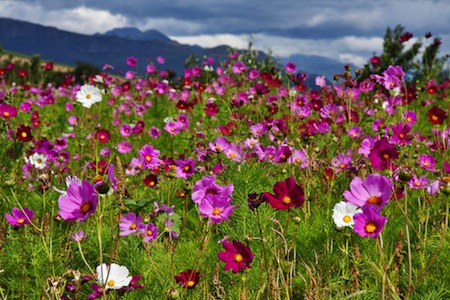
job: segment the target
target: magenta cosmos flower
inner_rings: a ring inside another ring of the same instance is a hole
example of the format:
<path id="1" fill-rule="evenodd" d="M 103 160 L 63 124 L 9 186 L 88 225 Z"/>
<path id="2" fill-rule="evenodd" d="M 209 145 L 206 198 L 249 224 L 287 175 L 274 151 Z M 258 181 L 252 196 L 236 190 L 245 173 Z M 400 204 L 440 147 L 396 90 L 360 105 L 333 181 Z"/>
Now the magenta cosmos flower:
<path id="1" fill-rule="evenodd" d="M 373 148 L 370 150 L 369 157 L 372 167 L 377 170 L 395 169 L 396 167 L 392 162 L 399 157 L 399 152 L 394 145 L 388 142 L 387 138 L 384 137 L 379 140 L 375 142 Z"/>
<path id="2" fill-rule="evenodd" d="M 350 191 L 346 190 L 343 194 L 346 200 L 351 203 L 359 207 L 370 206 L 374 208 L 379 211 L 389 202 L 390 197 L 393 190 L 393 186 L 392 181 L 388 178 L 384 176 L 377 174 L 369 174 L 364 181 L 359 177 L 354 177 L 350 184 Z"/>
<path id="3" fill-rule="evenodd" d="M 210 218 L 210 223 L 220 223 L 225 220 L 227 220 L 236 206 L 237 205 L 231 205 L 231 198 L 225 198 L 220 195 L 208 195 L 200 202 L 199 207 L 200 215 Z"/>
<path id="4" fill-rule="evenodd" d="M 370 206 L 366 206 L 362 208 L 362 213 L 357 213 L 353 216 L 354 224 L 354 229 L 355 233 L 356 233 L 362 237 L 370 237 L 377 238 L 379 233 L 381 232 L 384 226 L 387 221 L 387 217 L 381 216 L 379 212 Z"/>
<path id="5" fill-rule="evenodd" d="M 247 268 L 251 268 L 250 264 L 253 260 L 254 256 L 249 247 L 238 241 L 231 242 L 224 240 L 222 244 L 226 252 L 219 252 L 218 255 L 219 259 L 226 263 L 224 267 L 224 271 L 232 270 L 233 273 L 237 273 Z"/>
<path id="6" fill-rule="evenodd" d="M 304 192 L 302 187 L 296 183 L 296 181 L 293 177 L 289 177 L 284 181 L 279 181 L 273 186 L 273 190 L 274 194 L 268 192 L 264 192 L 264 196 L 266 197 L 267 201 L 274 209 L 279 210 L 287 210 L 292 207 L 296 207 L 301 206 L 304 202 Z"/>
<path id="7" fill-rule="evenodd" d="M 121 222 L 119 225 L 119 227 L 121 231 L 119 234 L 121 236 L 127 236 L 131 234 L 137 234 L 144 229 L 145 225 L 142 221 L 142 219 L 140 215 L 136 215 L 135 213 L 131 212 L 129 212 L 129 213 L 121 218 Z"/>
<path id="8" fill-rule="evenodd" d="M 67 221 L 72 221 L 79 220 L 83 222 L 86 221 L 89 216 L 95 212 L 98 202 L 98 197 L 97 193 L 92 184 L 85 180 L 81 182 L 75 181 L 71 182 L 67 190 L 66 194 L 61 195 L 58 200 L 58 205 L 60 209 L 59 214 L 61 218 Z"/>
<path id="9" fill-rule="evenodd" d="M 215 196 L 218 195 L 222 198 L 228 199 L 232 193 L 234 189 L 234 185 L 230 184 L 224 187 L 216 183 L 216 176 L 205 176 L 194 185 L 193 191 L 191 196 L 193 201 L 199 205 L 205 197 L 209 195 Z"/>
<path id="10" fill-rule="evenodd" d="M 6 213 L 5 216 L 8 223 L 14 226 L 19 227 L 30 223 L 30 222 L 34 216 L 34 211 L 26 207 L 23 207 L 23 210 L 18 209 L 20 208 L 14 207 L 12 210 L 12 215 Z"/>

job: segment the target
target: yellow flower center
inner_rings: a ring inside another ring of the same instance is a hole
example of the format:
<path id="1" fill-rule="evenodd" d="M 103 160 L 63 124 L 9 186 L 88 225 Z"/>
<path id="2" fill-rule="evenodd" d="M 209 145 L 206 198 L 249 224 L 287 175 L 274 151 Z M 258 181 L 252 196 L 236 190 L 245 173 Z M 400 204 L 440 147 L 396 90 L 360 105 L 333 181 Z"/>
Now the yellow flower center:
<path id="1" fill-rule="evenodd" d="M 421 182 L 420 181 L 416 181 L 415 184 L 418 188 L 419 187 L 421 186 Z"/>
<path id="2" fill-rule="evenodd" d="M 369 196 L 368 203 L 369 204 L 379 204 L 380 202 L 380 198 L 377 196 L 371 196 L 370 198 Z"/>
<path id="3" fill-rule="evenodd" d="M 409 117 L 407 117 L 406 120 L 408 123 L 412 121 L 413 120 Z"/>
<path id="4" fill-rule="evenodd" d="M 221 210 L 218 208 L 214 208 L 212 213 L 215 217 L 216 216 L 221 214 Z"/>
<path id="5" fill-rule="evenodd" d="M 295 159 L 296 163 L 301 163 L 302 162 L 300 158 L 297 158 Z"/>
<path id="6" fill-rule="evenodd" d="M 185 166 L 184 169 L 185 172 L 189 171 L 190 167 L 189 166 Z"/>
<path id="7" fill-rule="evenodd" d="M 215 148 L 216 151 L 220 151 L 221 149 L 221 148 L 218 144 Z"/>
<path id="8" fill-rule="evenodd" d="M 107 285 L 111 287 L 113 287 L 115 285 L 115 281 L 113 279 L 109 279 L 111 280 L 108 280 Z"/>
<path id="9" fill-rule="evenodd" d="M 405 136 L 403 133 L 400 133 L 399 136 L 402 140 Z"/>
<path id="10" fill-rule="evenodd" d="M 433 115 L 432 118 L 433 121 L 437 121 L 438 119 L 439 118 L 435 115 Z"/>
<path id="11" fill-rule="evenodd" d="M 129 228 L 131 230 L 132 230 L 136 229 L 137 225 L 138 224 L 132 223 Z"/>
<path id="12" fill-rule="evenodd" d="M 288 196 L 284 196 L 282 200 L 282 203 L 287 205 L 291 203 L 291 198 Z"/>
<path id="13" fill-rule="evenodd" d="M 343 217 L 343 221 L 346 223 L 347 223 L 351 222 L 352 218 L 348 215 L 346 215 Z"/>
<path id="14" fill-rule="evenodd" d="M 234 153 L 230 153 L 230 157 L 232 158 L 235 158 L 236 156 L 236 154 Z"/>
<path id="15" fill-rule="evenodd" d="M 372 233 L 375 232 L 376 228 L 377 230 L 377 226 L 374 223 L 370 222 L 368 223 L 367 223 L 365 227 L 365 231 L 368 233 Z"/>
<path id="16" fill-rule="evenodd" d="M 192 287 L 195 285 L 195 281 L 191 280 L 190 279 L 187 283 L 187 286 Z"/>
<path id="17" fill-rule="evenodd" d="M 147 236 L 150 236 L 154 233 L 150 230 L 147 230 L 146 232 Z"/>
<path id="18" fill-rule="evenodd" d="M 24 218 L 20 218 L 16 221 L 20 224 L 23 224 L 25 222 Z"/>
<path id="19" fill-rule="evenodd" d="M 242 261 L 243 260 L 243 256 L 239 253 L 237 253 L 234 257 L 234 261 L 238 263 Z"/>
<path id="20" fill-rule="evenodd" d="M 342 162 L 339 166 L 340 169 L 345 169 L 346 165 L 343 163 Z"/>
<path id="21" fill-rule="evenodd" d="M 9 117 L 10 115 L 10 113 L 6 111 L 2 114 L 6 117 Z"/>
<path id="22" fill-rule="evenodd" d="M 26 138 L 28 136 L 26 132 L 21 132 L 21 136 L 24 138 Z"/>
<path id="23" fill-rule="evenodd" d="M 86 94 L 86 98 L 89 99 L 91 98 L 91 94 L 87 93 L 89 94 Z"/>
<path id="24" fill-rule="evenodd" d="M 389 154 L 386 153 L 381 156 L 386 160 L 389 159 Z"/>
<path id="25" fill-rule="evenodd" d="M 153 182 L 152 180 L 149 184 L 150 186 L 154 186 L 155 184 L 154 180 Z"/>
<path id="26" fill-rule="evenodd" d="M 150 162 L 152 158 L 150 157 L 152 156 L 146 155 L 145 158 L 148 162 Z"/>

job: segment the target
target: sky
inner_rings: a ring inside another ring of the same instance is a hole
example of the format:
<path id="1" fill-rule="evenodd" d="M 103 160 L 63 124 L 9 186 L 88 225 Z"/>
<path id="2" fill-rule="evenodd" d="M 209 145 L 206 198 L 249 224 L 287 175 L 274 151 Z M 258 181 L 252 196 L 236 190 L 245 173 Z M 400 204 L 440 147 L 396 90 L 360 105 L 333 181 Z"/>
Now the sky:
<path id="1" fill-rule="evenodd" d="M 266 52 L 270 50 L 274 57 L 284 58 L 297 54 L 322 56 L 361 67 L 374 54 L 381 54 L 384 35 L 388 26 L 392 29 L 399 25 L 415 36 L 407 43 L 411 44 L 417 39 L 430 43 L 432 39 L 426 40 L 423 35 L 427 32 L 442 39 L 440 55 L 450 54 L 450 0 L 220 0 L 70 0 L 0 0 L 0 16 L 44 25 L 83 34 L 103 33 L 114 28 L 127 27 L 135 27 L 143 31 L 153 29 L 157 30 L 179 43 L 209 47 L 224 45 L 246 50 L 252 40 L 252 48 Z"/>

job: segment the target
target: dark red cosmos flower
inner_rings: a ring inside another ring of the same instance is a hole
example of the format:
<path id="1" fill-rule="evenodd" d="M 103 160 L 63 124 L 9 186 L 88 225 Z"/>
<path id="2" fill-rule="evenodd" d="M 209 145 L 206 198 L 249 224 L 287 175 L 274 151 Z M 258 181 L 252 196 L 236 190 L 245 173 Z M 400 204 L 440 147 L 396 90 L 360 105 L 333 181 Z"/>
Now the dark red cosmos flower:
<path id="1" fill-rule="evenodd" d="M 177 276 L 175 276 L 175 279 L 177 283 L 183 286 L 183 288 L 189 289 L 193 289 L 198 283 L 200 279 L 200 272 L 189 269 L 188 271 L 182 272 Z"/>
<path id="2" fill-rule="evenodd" d="M 22 125 L 18 127 L 16 133 L 16 137 L 17 137 L 19 141 L 26 142 L 31 141 L 33 137 L 31 132 L 31 128 L 28 126 Z"/>
<path id="3" fill-rule="evenodd" d="M 224 240 L 222 244 L 226 252 L 219 252 L 218 255 L 219 259 L 226 263 L 224 267 L 224 271 L 230 270 L 234 273 L 238 273 L 238 272 L 246 269 L 247 268 L 251 268 L 250 262 L 251 263 L 255 255 L 251 251 L 249 247 L 240 242 L 235 240 L 231 242 Z"/>
<path id="4" fill-rule="evenodd" d="M 143 180 L 144 184 L 148 187 L 153 187 L 157 185 L 158 179 L 156 175 L 154 174 L 148 174 Z"/>
<path id="5" fill-rule="evenodd" d="M 28 74 L 28 70 L 24 69 L 22 69 L 18 71 L 18 75 L 23 78 L 24 76 L 25 78 Z"/>
<path id="6" fill-rule="evenodd" d="M 436 125 L 443 124 L 444 121 L 447 117 L 446 112 L 438 107 L 439 106 L 434 106 L 429 110 L 428 114 L 428 118 L 431 123 Z"/>
<path id="7" fill-rule="evenodd" d="M 401 44 L 402 43 L 403 43 L 407 41 L 413 37 L 413 34 L 409 32 L 405 32 L 400 38 L 399 40 Z"/>
<path id="8" fill-rule="evenodd" d="M 203 109 L 206 114 L 210 116 L 214 116 L 219 112 L 219 108 L 217 104 L 215 103 L 209 103 L 207 104 L 206 104 L 204 109 Z"/>
<path id="9" fill-rule="evenodd" d="M 110 138 L 110 134 L 108 130 L 104 129 L 99 129 L 95 134 L 95 138 L 101 142 L 102 143 L 106 143 L 108 142 Z"/>
<path id="10" fill-rule="evenodd" d="M 371 150 L 369 154 L 369 158 L 371 162 L 372 167 L 377 170 L 395 169 L 397 167 L 391 162 L 399 157 L 399 152 L 394 145 L 388 142 L 386 137 L 384 137 L 374 143 L 374 147 Z"/>
<path id="11" fill-rule="evenodd" d="M 301 206 L 304 202 L 304 192 L 302 187 L 296 183 L 296 181 L 293 177 L 289 177 L 284 181 L 280 181 L 276 183 L 273 187 L 273 192 L 276 194 L 272 194 L 268 192 L 264 192 L 264 195 L 268 202 L 274 209 L 279 210 L 287 210 L 292 207 L 296 207 Z"/>

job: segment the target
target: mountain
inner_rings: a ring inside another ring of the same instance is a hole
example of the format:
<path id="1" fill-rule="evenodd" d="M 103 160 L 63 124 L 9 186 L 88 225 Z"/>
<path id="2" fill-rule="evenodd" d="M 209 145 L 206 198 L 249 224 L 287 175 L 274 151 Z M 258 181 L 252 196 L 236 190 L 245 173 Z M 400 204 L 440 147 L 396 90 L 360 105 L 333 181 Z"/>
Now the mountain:
<path id="1" fill-rule="evenodd" d="M 136 28 L 132 27 L 126 27 L 124 28 L 116 28 L 106 32 L 102 34 L 97 32 L 96 36 L 115 36 L 132 40 L 145 41 L 157 40 L 165 42 L 169 42 L 172 40 L 160 32 L 156 30 L 148 30 L 143 32 Z"/>
<path id="2" fill-rule="evenodd" d="M 136 28 L 117 28 L 101 34 L 87 35 L 60 30 L 54 27 L 40 25 L 8 18 L 0 18 L 0 46 L 5 49 L 27 55 L 39 54 L 43 60 L 50 60 L 63 64 L 75 66 L 79 62 L 89 63 L 101 69 L 106 63 L 114 66 L 115 72 L 126 71 L 130 69 L 126 64 L 127 57 L 133 56 L 138 59 L 137 67 L 140 72 L 144 72 L 146 65 L 151 61 L 155 61 L 157 56 L 164 56 L 165 64 L 159 69 L 172 69 L 179 75 L 183 74 L 186 59 L 192 55 L 199 57 L 208 56 L 214 58 L 216 62 L 221 62 L 227 59 L 230 47 L 225 45 L 212 48 L 205 48 L 195 45 L 184 45 L 172 40 L 163 34 L 155 30 L 150 30 L 143 32 Z M 335 73 L 342 73 L 344 64 L 319 56 L 312 56 L 296 55 L 288 58 L 284 58 L 280 61 L 283 66 L 288 60 L 293 62 L 306 73 L 310 75 L 309 84 L 314 83 L 315 74 L 324 74 L 330 80 Z M 259 58 L 266 55 L 261 52 Z"/>

